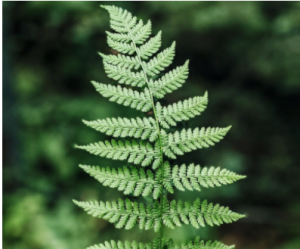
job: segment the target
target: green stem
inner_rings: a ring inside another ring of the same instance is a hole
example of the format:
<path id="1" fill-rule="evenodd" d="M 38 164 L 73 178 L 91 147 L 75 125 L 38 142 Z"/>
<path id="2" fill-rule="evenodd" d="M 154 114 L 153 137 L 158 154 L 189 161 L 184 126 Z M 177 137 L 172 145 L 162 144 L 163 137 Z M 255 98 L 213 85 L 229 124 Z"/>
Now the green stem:
<path id="1" fill-rule="evenodd" d="M 156 122 L 156 127 L 157 129 L 159 142 L 160 146 L 160 150 L 161 164 L 159 169 L 161 170 L 161 186 L 162 190 L 160 198 L 161 212 L 161 216 L 160 239 L 161 249 L 162 249 L 163 245 L 162 243 L 163 233 L 163 185 L 164 180 L 163 165 L 163 151 L 161 135 L 159 123 L 154 103 L 154 98 L 151 89 L 149 85 L 149 82 L 147 74 L 142 62 L 140 55 L 135 43 L 131 32 L 126 25 L 126 27 L 130 36 L 133 45 L 143 72 L 146 83 L 150 93 L 152 108 L 153 108 L 153 112 Z M 165 198 L 167 198 L 166 195 Z"/>

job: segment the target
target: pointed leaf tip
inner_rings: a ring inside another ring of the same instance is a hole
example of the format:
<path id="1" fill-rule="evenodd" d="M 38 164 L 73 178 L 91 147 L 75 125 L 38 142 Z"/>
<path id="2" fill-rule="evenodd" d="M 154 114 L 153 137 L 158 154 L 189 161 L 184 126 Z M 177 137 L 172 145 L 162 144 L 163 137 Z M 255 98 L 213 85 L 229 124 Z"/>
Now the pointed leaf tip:
<path id="1" fill-rule="evenodd" d="M 72 202 L 76 204 L 77 205 L 79 205 L 79 201 L 78 201 L 74 199 L 72 199 Z"/>
<path id="2" fill-rule="evenodd" d="M 95 88 L 98 84 L 100 84 L 95 81 L 91 81 L 92 84 Z"/>

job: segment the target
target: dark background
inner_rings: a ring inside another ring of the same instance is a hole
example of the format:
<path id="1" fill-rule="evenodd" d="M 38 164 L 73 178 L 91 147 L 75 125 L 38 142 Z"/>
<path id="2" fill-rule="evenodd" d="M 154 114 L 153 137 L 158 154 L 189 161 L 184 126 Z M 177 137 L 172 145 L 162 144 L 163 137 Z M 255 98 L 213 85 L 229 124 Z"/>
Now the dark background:
<path id="1" fill-rule="evenodd" d="M 220 188 L 204 189 L 200 192 L 177 192 L 172 198 L 193 201 L 196 197 L 205 198 L 213 202 L 228 205 L 235 211 L 247 214 L 247 218 L 234 223 L 212 228 L 195 229 L 187 225 L 175 230 L 166 229 L 165 234 L 179 242 L 194 238 L 199 235 L 204 239 L 217 239 L 229 244 L 236 244 L 238 249 L 300 249 L 300 179 L 299 154 L 300 136 L 299 126 L 300 88 L 300 2 L 109 2 L 127 9 L 144 20 L 151 19 L 154 33 L 163 30 L 163 48 L 169 46 L 174 39 L 177 43 L 177 54 L 172 67 L 183 64 L 186 59 L 190 59 L 190 76 L 185 86 L 165 97 L 166 103 L 172 103 L 191 96 L 202 95 L 207 90 L 209 94 L 208 108 L 202 115 L 190 121 L 189 126 L 234 126 L 223 141 L 210 149 L 191 152 L 178 159 L 178 163 L 189 162 L 223 167 L 248 176 L 245 180 Z M 123 195 L 116 190 L 104 187 L 77 167 L 78 163 L 93 164 L 104 166 L 122 166 L 121 162 L 102 159 L 72 148 L 75 143 L 83 144 L 103 140 L 105 136 L 83 125 L 81 119 L 91 120 L 119 116 L 133 117 L 141 113 L 110 102 L 95 92 L 89 81 L 112 82 L 105 75 L 101 59 L 96 52 L 110 53 L 106 40 L 105 30 L 109 30 L 109 18 L 107 12 L 99 7 L 100 2 L 3 2 L 3 160 L 4 248 L 19 249 L 81 248 L 110 239 L 151 241 L 154 236 L 152 232 L 118 230 L 104 220 L 91 217 L 73 204 L 71 199 L 88 200 L 115 200 Z"/>

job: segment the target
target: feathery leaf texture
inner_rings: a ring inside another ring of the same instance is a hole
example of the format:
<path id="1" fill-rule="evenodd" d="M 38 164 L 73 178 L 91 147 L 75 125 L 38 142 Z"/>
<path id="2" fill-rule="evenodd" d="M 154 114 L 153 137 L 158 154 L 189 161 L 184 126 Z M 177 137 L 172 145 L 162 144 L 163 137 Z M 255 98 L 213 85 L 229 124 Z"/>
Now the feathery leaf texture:
<path id="1" fill-rule="evenodd" d="M 174 228 L 183 224 L 190 224 L 196 228 L 199 228 L 200 226 L 205 227 L 207 223 L 207 225 L 212 226 L 216 225 L 218 226 L 224 223 L 230 223 L 244 217 L 245 216 L 231 211 L 228 207 L 223 207 L 218 204 L 214 206 L 212 203 L 208 204 L 206 200 L 201 202 L 200 199 L 196 199 L 193 204 L 186 202 L 178 201 L 177 203 L 175 200 L 168 202 L 165 197 L 163 200 L 163 221 L 166 226 L 170 228 Z"/>
<path id="2" fill-rule="evenodd" d="M 152 161 L 155 169 L 160 162 L 158 145 L 157 143 L 154 148 L 150 143 L 138 142 L 134 140 L 130 141 L 126 141 L 124 142 L 120 140 L 117 141 L 113 139 L 111 142 L 108 141 L 91 144 L 82 146 L 76 145 L 76 148 L 82 149 L 87 151 L 92 154 L 108 158 L 115 160 L 128 160 L 129 163 L 140 164 L 144 167 L 150 165 Z"/>
<path id="3" fill-rule="evenodd" d="M 156 232 L 160 227 L 159 205 L 157 201 L 152 205 L 145 206 L 143 203 L 132 202 L 128 199 L 124 200 L 120 199 L 118 201 L 110 202 L 81 202 L 74 200 L 74 203 L 85 210 L 86 212 L 94 217 L 102 218 L 106 220 L 111 223 L 115 224 L 116 228 L 124 228 L 127 230 L 133 228 L 139 222 L 139 228 L 144 230 L 148 230 L 153 228 Z"/>
<path id="4" fill-rule="evenodd" d="M 108 37 L 108 45 L 114 49 L 115 50 L 121 53 L 129 54 L 130 55 L 134 53 L 135 51 L 134 46 L 130 44 L 114 41 L 112 38 Z"/>
<path id="5" fill-rule="evenodd" d="M 180 66 L 173 70 L 167 73 L 159 79 L 154 81 L 153 79 L 150 79 L 149 84 L 149 86 L 151 90 L 153 95 L 158 98 L 162 98 L 168 93 L 170 93 L 179 88 L 180 88 L 187 78 L 188 76 L 188 67 L 189 61 L 186 61 L 184 65 Z"/>
<path id="6" fill-rule="evenodd" d="M 113 224 L 118 228 L 132 229 L 136 224 L 141 229 L 147 230 L 152 229 L 156 232 L 161 231 L 163 226 L 174 228 L 183 224 L 190 224 L 196 228 L 219 225 L 236 221 L 245 216 L 234 212 L 225 207 L 198 199 L 192 203 L 167 199 L 167 193 L 173 194 L 175 190 L 186 191 L 200 191 L 202 187 L 207 188 L 231 184 L 246 177 L 219 167 L 203 167 L 193 164 L 179 166 L 164 160 L 164 156 L 174 159 L 179 155 L 198 149 L 206 148 L 214 145 L 224 137 L 230 128 L 205 128 L 185 129 L 170 133 L 169 128 L 176 126 L 178 122 L 186 121 L 200 114 L 205 110 L 208 103 L 207 92 L 202 96 L 196 96 L 164 107 L 157 100 L 178 89 L 186 82 L 189 72 L 188 59 L 184 64 L 173 69 L 168 69 L 172 63 L 175 55 L 176 42 L 160 52 L 162 32 L 152 35 L 152 24 L 150 20 L 145 23 L 135 17 L 129 12 L 118 7 L 106 5 L 102 7 L 108 11 L 110 18 L 110 26 L 112 30 L 106 32 L 108 45 L 114 50 L 114 54 L 108 55 L 99 53 L 103 60 L 104 70 L 108 77 L 114 81 L 111 85 L 91 81 L 97 91 L 108 100 L 146 113 L 146 117 L 127 118 L 123 117 L 100 119 L 92 121 L 83 120 L 84 124 L 100 132 L 118 139 L 79 146 L 75 146 L 92 154 L 116 160 L 127 161 L 125 166 L 117 168 L 83 165 L 79 165 L 85 172 L 105 186 L 122 191 L 125 195 L 142 196 L 152 196 L 154 201 L 148 205 L 127 199 L 110 202 L 96 201 L 85 202 L 74 201 L 77 205 L 85 210 L 90 215 L 104 219 Z M 172 240 L 164 239 L 161 232 L 159 238 L 147 243 L 112 241 L 92 246 L 87 249 L 211 249 L 231 249 L 235 246 L 227 246 L 219 242 L 203 241 L 198 238 L 180 246 L 174 245 Z M 129 136 L 133 140 L 126 140 Z"/>
<path id="7" fill-rule="evenodd" d="M 161 125 L 163 127 L 167 129 L 171 126 L 176 126 L 176 122 L 179 122 L 185 120 L 185 121 L 196 116 L 201 114 L 205 109 L 208 101 L 207 94 L 207 93 L 202 97 L 196 97 L 187 99 L 182 102 L 180 101 L 177 103 L 162 108 L 159 102 L 157 102 L 156 109 L 157 107 L 158 118 Z"/>
<path id="8" fill-rule="evenodd" d="M 166 241 L 161 239 L 156 239 L 152 242 L 148 243 L 139 243 L 135 241 L 131 242 L 127 241 L 123 242 L 120 241 L 116 242 L 112 240 L 110 241 L 112 242 L 107 242 L 107 241 L 102 244 L 92 246 L 87 248 L 88 249 L 157 249 L 161 248 L 161 244 L 163 247 L 164 248 L 173 248 L 171 240 Z M 224 249 L 222 248 L 216 248 L 219 249 Z M 226 249 L 228 248 L 223 248 Z"/>
<path id="9" fill-rule="evenodd" d="M 152 243 L 145 243 L 147 244 L 142 243 L 134 242 L 136 241 L 131 242 L 127 241 L 123 242 L 120 241 L 116 242 L 112 240 L 111 242 L 106 242 L 102 244 L 92 246 L 87 248 L 88 249 L 152 249 Z"/>
<path id="10" fill-rule="evenodd" d="M 157 52 L 159 49 L 161 45 L 161 32 L 160 30 L 156 36 L 152 38 L 144 44 L 139 48 L 138 47 L 138 52 L 141 58 L 143 59 L 147 59 Z M 163 58 L 162 56 L 161 58 Z"/>
<path id="11" fill-rule="evenodd" d="M 133 119 L 121 118 L 108 118 L 104 120 L 88 121 L 82 120 L 86 125 L 96 130 L 104 133 L 111 136 L 116 137 L 130 137 L 139 138 L 143 140 L 148 139 L 152 142 L 156 141 L 158 134 L 155 120 L 152 118 L 144 118 L 142 119 L 138 117 L 136 119 L 132 118 Z"/>
<path id="12" fill-rule="evenodd" d="M 160 53 L 154 58 L 152 59 L 147 63 L 145 63 L 145 65 L 146 71 L 149 76 L 154 76 L 158 74 L 171 64 L 175 55 L 175 42 L 173 42 L 171 46 Z"/>
<path id="13" fill-rule="evenodd" d="M 93 81 L 92 83 L 96 89 L 103 97 L 107 97 L 110 101 L 115 102 L 119 104 L 123 104 L 125 106 L 129 106 L 138 110 L 145 112 L 149 111 L 151 107 L 150 93 L 148 89 L 147 89 L 143 92 L 134 91 L 134 90 L 126 88 L 123 88 L 119 86 L 116 87 L 111 85 L 107 85 L 100 83 L 95 82 Z"/>
<path id="14" fill-rule="evenodd" d="M 154 175 L 150 170 L 145 171 L 143 168 L 138 169 L 134 167 L 125 167 L 116 169 L 107 167 L 105 168 L 101 168 L 96 166 L 80 165 L 83 170 L 96 179 L 105 186 L 108 186 L 112 188 L 118 188 L 119 191 L 123 191 L 125 195 L 132 194 L 135 196 L 147 196 L 153 193 L 153 198 L 156 199 L 158 198 L 161 191 L 162 191 L 162 187 L 160 183 Z"/>
<path id="15" fill-rule="evenodd" d="M 138 222 L 140 230 L 141 229 L 147 230 L 152 229 L 157 232 L 161 227 L 161 219 L 165 226 L 172 228 L 183 225 L 181 223 L 190 224 L 196 228 L 203 227 L 207 225 L 212 226 L 216 225 L 218 226 L 224 223 L 231 223 L 245 216 L 231 211 L 228 207 L 224 207 L 219 205 L 208 204 L 206 200 L 201 202 L 200 199 L 196 199 L 192 204 L 187 202 L 177 201 L 174 200 L 170 202 L 164 197 L 162 203 L 163 209 L 162 216 L 161 213 L 160 204 L 156 201 L 151 205 L 146 206 L 142 203 L 132 202 L 127 198 L 124 202 L 121 198 L 116 202 L 79 202 L 74 200 L 74 203 L 85 210 L 89 214 L 95 217 L 103 218 L 111 223 L 115 224 L 116 228 L 132 229 Z"/>
<path id="16" fill-rule="evenodd" d="M 138 57 L 134 57 L 126 56 L 120 54 L 116 55 L 107 55 L 100 53 L 99 54 L 103 59 L 103 61 L 112 65 L 118 66 L 122 68 L 134 69 L 136 70 L 140 68 L 141 66 L 139 62 Z"/>
<path id="17" fill-rule="evenodd" d="M 83 170 L 96 179 L 105 186 L 108 186 L 112 188 L 116 188 L 120 191 L 123 191 L 125 195 L 132 194 L 135 196 L 147 196 L 152 194 L 154 199 L 158 199 L 163 187 L 170 193 L 174 193 L 173 184 L 178 190 L 185 191 L 186 189 L 191 191 L 196 190 L 200 191 L 202 186 L 206 188 L 230 184 L 241 179 L 245 178 L 245 176 L 240 175 L 225 169 L 220 170 L 220 167 L 204 167 L 202 168 L 198 165 L 190 164 L 188 167 L 184 164 L 179 167 L 176 165 L 171 169 L 168 161 L 165 161 L 163 169 L 164 171 L 164 183 L 162 187 L 161 182 L 161 175 L 159 171 L 154 175 L 152 171 L 148 170 L 146 171 L 142 168 L 138 169 L 132 166 L 130 167 L 123 166 L 123 168 L 116 169 L 107 167 L 105 168 L 97 166 L 79 165 Z"/>
<path id="18" fill-rule="evenodd" d="M 245 176 L 239 175 L 226 169 L 222 169 L 219 167 L 204 167 L 202 168 L 198 165 L 191 164 L 187 166 L 184 164 L 179 167 L 178 164 L 172 168 L 172 174 L 171 178 L 176 188 L 182 191 L 186 189 L 191 191 L 196 190 L 201 191 L 200 185 L 206 188 L 218 186 L 219 187 L 223 185 L 231 184 L 241 179 L 245 178 Z"/>
<path id="19" fill-rule="evenodd" d="M 129 69 L 118 66 L 112 65 L 108 63 L 104 62 L 104 66 L 105 72 L 106 72 L 108 77 L 113 79 L 117 81 L 118 83 L 128 85 L 142 87 L 146 84 L 143 73 L 141 72 L 134 73 L 134 72 L 129 71 Z"/>
<path id="20" fill-rule="evenodd" d="M 232 249 L 236 247 L 234 245 L 230 246 L 228 246 L 220 242 L 216 241 L 213 242 L 211 241 L 204 242 L 203 240 L 200 240 L 200 237 L 198 237 L 193 241 L 191 241 L 186 244 L 179 246 L 170 247 L 170 248 L 175 249 L 184 249 L 182 248 L 189 249 Z"/>
<path id="21" fill-rule="evenodd" d="M 200 131 L 198 127 L 193 130 L 191 129 L 186 130 L 184 129 L 180 132 L 176 131 L 175 133 L 171 133 L 167 134 L 166 132 L 162 130 L 163 138 L 163 150 L 165 155 L 173 159 L 177 159 L 176 155 L 182 155 L 187 152 L 198 149 L 205 148 L 212 146 L 217 142 L 218 142 L 224 137 L 231 127 L 231 126 L 225 128 L 201 128 Z"/>
<path id="22" fill-rule="evenodd" d="M 102 244 L 92 246 L 87 248 L 88 249 L 156 249 L 160 248 L 160 242 L 158 238 L 151 243 L 139 243 L 135 241 L 131 242 L 127 241 L 123 242 L 119 241 L 116 242 L 112 240 L 108 243 L 107 241 Z M 175 249 L 184 249 L 182 248 L 189 249 L 232 249 L 235 247 L 233 246 L 228 246 L 216 241 L 212 242 L 212 241 L 205 242 L 198 237 L 196 239 L 185 244 L 179 245 L 181 246 L 175 245 L 173 245 L 173 240 L 163 241 L 164 248 Z"/>

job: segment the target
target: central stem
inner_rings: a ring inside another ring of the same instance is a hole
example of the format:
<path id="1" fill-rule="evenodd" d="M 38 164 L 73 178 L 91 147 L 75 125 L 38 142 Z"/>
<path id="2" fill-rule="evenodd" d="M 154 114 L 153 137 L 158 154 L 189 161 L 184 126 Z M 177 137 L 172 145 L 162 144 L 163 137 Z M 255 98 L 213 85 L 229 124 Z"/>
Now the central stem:
<path id="1" fill-rule="evenodd" d="M 146 71 L 144 67 L 138 50 L 130 30 L 127 26 L 127 29 L 131 39 L 141 67 L 143 72 L 145 81 L 149 91 L 150 92 L 151 102 L 153 110 L 154 117 L 156 122 L 156 126 L 160 148 L 160 155 L 161 161 L 160 168 L 157 170 L 161 170 L 161 188 L 160 203 L 161 209 L 160 216 L 161 214 L 160 239 L 160 245 L 161 249 L 163 248 L 162 237 L 163 239 L 163 184 L 164 180 L 163 163 L 163 151 L 161 135 L 159 123 L 155 108 L 154 102 L 154 98 L 150 87 L 148 77 Z"/>

